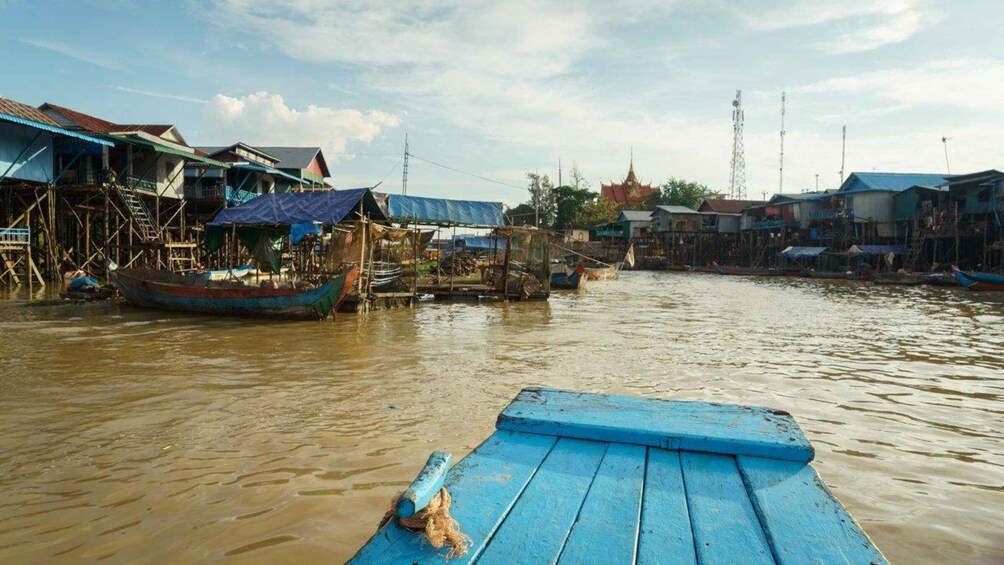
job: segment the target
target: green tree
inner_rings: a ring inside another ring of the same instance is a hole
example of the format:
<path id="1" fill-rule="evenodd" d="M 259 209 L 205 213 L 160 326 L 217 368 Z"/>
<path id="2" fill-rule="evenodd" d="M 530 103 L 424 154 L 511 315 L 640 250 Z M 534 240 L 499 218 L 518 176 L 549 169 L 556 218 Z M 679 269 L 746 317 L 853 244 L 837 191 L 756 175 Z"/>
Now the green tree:
<path id="1" fill-rule="evenodd" d="M 583 227 L 576 224 L 576 216 L 590 203 L 598 199 L 598 194 L 586 188 L 579 188 L 565 185 L 553 189 L 556 205 L 556 214 L 553 229 L 559 231 L 567 227 Z"/>
<path id="2" fill-rule="evenodd" d="M 514 226 L 534 225 L 536 213 L 534 207 L 531 203 L 525 202 L 514 207 L 508 208 L 505 213 L 508 224 Z"/>
<path id="3" fill-rule="evenodd" d="M 531 223 L 534 225 L 548 227 L 553 225 L 555 221 L 557 213 L 557 204 L 555 196 L 554 188 L 548 176 L 535 173 L 527 173 L 527 177 L 529 181 L 530 205 L 535 209 L 535 221 Z"/>
<path id="4" fill-rule="evenodd" d="M 621 207 L 616 203 L 600 198 L 598 198 L 586 204 L 575 216 L 573 220 L 573 225 L 585 228 L 616 220 L 620 213 Z"/>
<path id="5" fill-rule="evenodd" d="M 705 198 L 720 198 L 721 194 L 710 189 L 706 185 L 675 178 L 671 178 L 661 186 L 661 192 L 658 204 L 684 206 L 696 210 Z"/>

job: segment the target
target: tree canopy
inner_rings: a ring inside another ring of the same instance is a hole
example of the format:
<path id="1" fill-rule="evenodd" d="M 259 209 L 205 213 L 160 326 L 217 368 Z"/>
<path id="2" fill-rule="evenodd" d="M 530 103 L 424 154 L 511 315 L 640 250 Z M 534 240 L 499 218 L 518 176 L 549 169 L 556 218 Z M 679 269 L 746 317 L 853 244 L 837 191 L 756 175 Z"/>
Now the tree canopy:
<path id="1" fill-rule="evenodd" d="M 721 194 L 708 188 L 706 185 L 672 177 L 661 186 L 660 191 L 651 195 L 646 202 L 651 210 L 658 205 L 671 205 L 684 206 L 696 210 L 705 198 L 721 198 Z"/>

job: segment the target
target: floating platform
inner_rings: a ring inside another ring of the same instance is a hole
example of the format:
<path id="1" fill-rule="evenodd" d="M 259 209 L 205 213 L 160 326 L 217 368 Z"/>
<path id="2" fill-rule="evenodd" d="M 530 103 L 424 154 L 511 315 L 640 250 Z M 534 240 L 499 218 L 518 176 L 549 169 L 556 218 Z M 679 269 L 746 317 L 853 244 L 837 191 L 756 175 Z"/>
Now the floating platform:
<path id="1" fill-rule="evenodd" d="M 443 485 L 452 497 L 450 512 L 470 541 L 464 556 L 447 560 L 447 548 L 436 550 L 419 535 L 391 520 L 349 562 L 355 564 L 499 563 L 638 564 L 774 564 L 828 563 L 885 564 L 886 560 L 809 465 L 815 452 L 790 414 L 764 408 L 590 394 L 531 388 L 523 390 L 498 418 L 496 432 L 448 472 L 448 457 L 436 456 L 401 499 L 419 511 Z"/>

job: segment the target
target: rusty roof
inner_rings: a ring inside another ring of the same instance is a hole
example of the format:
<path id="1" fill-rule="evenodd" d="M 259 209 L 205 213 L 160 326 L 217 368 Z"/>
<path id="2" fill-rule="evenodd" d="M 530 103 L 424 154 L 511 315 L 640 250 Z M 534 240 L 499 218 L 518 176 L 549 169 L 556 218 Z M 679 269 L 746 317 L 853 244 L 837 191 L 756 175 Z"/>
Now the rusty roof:
<path id="1" fill-rule="evenodd" d="M 715 198 L 706 198 L 699 207 L 699 212 L 714 212 L 724 214 L 738 214 L 745 208 L 752 205 L 760 205 L 766 202 L 758 200 L 739 200 Z"/>
<path id="2" fill-rule="evenodd" d="M 108 133 L 116 130 L 116 124 L 81 112 L 47 102 L 41 106 L 41 110 L 51 109 L 60 114 L 77 125 L 81 129 L 92 132 L 99 133 Z"/>
<path id="3" fill-rule="evenodd" d="M 60 127 L 60 125 L 35 107 L 12 100 L 4 98 L 0 98 L 0 113 L 6 114 L 22 118 L 28 120 L 56 127 Z"/>

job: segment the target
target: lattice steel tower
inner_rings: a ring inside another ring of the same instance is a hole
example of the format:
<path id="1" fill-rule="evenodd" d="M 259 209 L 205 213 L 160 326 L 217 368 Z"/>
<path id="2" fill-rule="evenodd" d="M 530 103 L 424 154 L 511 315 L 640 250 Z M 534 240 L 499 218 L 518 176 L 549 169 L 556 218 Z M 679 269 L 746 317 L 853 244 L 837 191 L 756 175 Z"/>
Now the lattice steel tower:
<path id="1" fill-rule="evenodd" d="M 730 172 L 729 191 L 728 196 L 732 199 L 746 199 L 746 181 L 745 162 L 743 144 L 743 130 L 744 114 L 741 99 L 741 90 L 737 90 L 735 98 L 732 103 L 733 107 L 733 122 L 734 134 Z"/>

